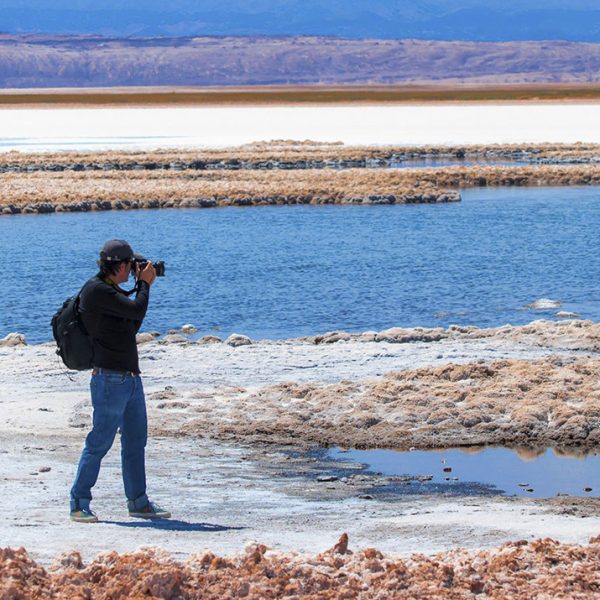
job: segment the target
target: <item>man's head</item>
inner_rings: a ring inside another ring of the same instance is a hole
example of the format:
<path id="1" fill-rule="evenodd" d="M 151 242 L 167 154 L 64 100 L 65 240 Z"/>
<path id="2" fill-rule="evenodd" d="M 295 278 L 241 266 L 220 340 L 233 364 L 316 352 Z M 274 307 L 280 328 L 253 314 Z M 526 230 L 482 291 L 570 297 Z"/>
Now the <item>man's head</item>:
<path id="1" fill-rule="evenodd" d="M 100 252 L 100 257 L 98 264 L 102 273 L 116 283 L 123 283 L 128 280 L 131 269 L 131 262 L 134 257 L 133 250 L 127 241 L 114 239 L 106 242 Z"/>

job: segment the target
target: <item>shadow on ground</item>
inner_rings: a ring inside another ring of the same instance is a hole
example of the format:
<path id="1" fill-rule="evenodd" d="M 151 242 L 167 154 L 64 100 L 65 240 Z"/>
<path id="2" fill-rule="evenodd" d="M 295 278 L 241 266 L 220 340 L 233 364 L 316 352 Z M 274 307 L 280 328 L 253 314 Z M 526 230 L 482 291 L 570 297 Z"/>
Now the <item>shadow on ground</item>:
<path id="1" fill-rule="evenodd" d="M 243 526 L 237 527 L 206 523 L 193 523 L 185 521 L 169 519 L 152 519 L 152 520 L 136 522 L 120 521 L 102 521 L 102 523 L 115 525 L 123 527 L 134 528 L 150 528 L 175 531 L 191 531 L 214 532 L 234 530 L 242 530 L 248 528 Z"/>

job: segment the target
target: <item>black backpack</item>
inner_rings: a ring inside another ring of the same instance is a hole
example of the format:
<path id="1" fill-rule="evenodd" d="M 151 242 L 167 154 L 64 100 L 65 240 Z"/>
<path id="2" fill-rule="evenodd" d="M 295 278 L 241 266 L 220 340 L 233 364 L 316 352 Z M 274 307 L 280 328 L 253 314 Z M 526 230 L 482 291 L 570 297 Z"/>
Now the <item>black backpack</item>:
<path id="1" fill-rule="evenodd" d="M 68 298 L 52 318 L 51 323 L 54 338 L 58 346 L 56 352 L 68 368 L 74 370 L 86 370 L 92 368 L 93 350 L 92 341 L 81 321 L 79 307 L 80 292 L 75 296 Z"/>

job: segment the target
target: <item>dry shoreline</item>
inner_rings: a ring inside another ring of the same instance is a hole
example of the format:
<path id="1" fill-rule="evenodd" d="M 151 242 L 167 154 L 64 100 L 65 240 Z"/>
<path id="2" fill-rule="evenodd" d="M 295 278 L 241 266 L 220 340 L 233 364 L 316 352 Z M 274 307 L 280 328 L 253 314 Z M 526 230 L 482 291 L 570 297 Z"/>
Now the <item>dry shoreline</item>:
<path id="1" fill-rule="evenodd" d="M 11 89 L 0 92 L 0 105 L 3 109 L 13 107 L 99 107 L 122 106 L 132 107 L 163 106 L 214 106 L 317 105 L 356 104 L 360 105 L 379 104 L 463 103 L 474 104 L 540 102 L 587 102 L 600 100 L 600 87 L 598 83 L 548 84 L 450 85 L 408 84 L 401 85 L 293 85 L 289 86 L 275 85 L 216 87 L 152 87 Z"/>
<path id="2" fill-rule="evenodd" d="M 147 389 L 149 412 L 154 415 L 152 433 L 161 436 L 209 437 L 239 443 L 295 444 L 307 447 L 322 444 L 352 448 L 445 448 L 479 445 L 539 448 L 552 447 L 573 453 L 591 452 L 600 446 L 600 391 L 595 380 L 600 364 L 595 354 L 600 346 L 600 325 L 589 321 L 567 320 L 557 322 L 537 321 L 525 326 L 484 329 L 473 327 L 452 327 L 448 329 L 397 329 L 361 334 L 334 333 L 307 339 L 256 342 L 237 336 L 225 343 L 210 335 L 195 342 L 180 333 L 157 339 L 147 334 L 140 336 L 140 357 L 149 381 Z M 48 394 L 60 390 L 60 366 L 51 360 L 52 344 L 28 346 L 15 334 L 0 351 L 7 375 L 0 378 L 0 385 L 14 388 L 16 376 L 26 378 L 34 371 Z M 71 427 L 84 428 L 90 425 L 88 400 L 73 406 L 68 419 Z M 22 416 L 6 415 L 9 427 L 26 426 Z M 87 374 L 78 373 L 75 381 L 84 382 Z"/>

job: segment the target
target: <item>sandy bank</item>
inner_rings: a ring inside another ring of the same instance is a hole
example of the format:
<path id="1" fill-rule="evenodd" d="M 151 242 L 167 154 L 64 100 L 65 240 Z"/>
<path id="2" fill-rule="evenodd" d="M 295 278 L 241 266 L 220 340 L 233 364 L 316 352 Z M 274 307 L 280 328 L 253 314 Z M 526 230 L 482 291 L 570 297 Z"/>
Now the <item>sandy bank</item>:
<path id="1" fill-rule="evenodd" d="M 105 597 L 125 594 L 129 596 L 195 598 L 199 597 L 220 599 L 242 597 L 258 599 L 287 597 L 332 599 L 345 598 L 471 598 L 475 595 L 521 599 L 544 596 L 578 598 L 589 598 L 600 593 L 600 582 L 597 569 L 600 553 L 598 538 L 591 538 L 588 546 L 561 544 L 551 539 L 512 542 L 490 551 L 471 552 L 455 550 L 428 557 L 418 553 L 404 560 L 389 558 L 373 547 L 354 553 L 348 545 L 348 536 L 344 533 L 333 547 L 315 556 L 284 555 L 259 544 L 249 545 L 243 553 L 227 558 L 209 552 L 197 554 L 184 563 L 175 562 L 167 553 L 149 550 L 127 555 L 107 554 L 86 565 L 77 552 L 60 556 L 53 568 L 46 570 L 29 557 L 24 550 L 0 550 L 0 593 L 9 597 L 31 598 L 36 597 L 78 596 L 101 593 Z"/>

